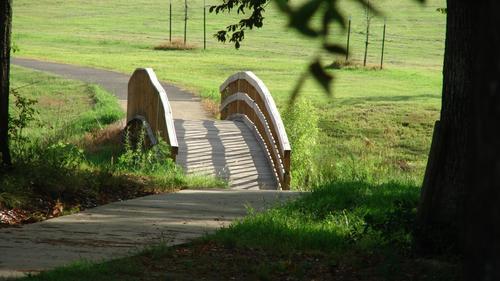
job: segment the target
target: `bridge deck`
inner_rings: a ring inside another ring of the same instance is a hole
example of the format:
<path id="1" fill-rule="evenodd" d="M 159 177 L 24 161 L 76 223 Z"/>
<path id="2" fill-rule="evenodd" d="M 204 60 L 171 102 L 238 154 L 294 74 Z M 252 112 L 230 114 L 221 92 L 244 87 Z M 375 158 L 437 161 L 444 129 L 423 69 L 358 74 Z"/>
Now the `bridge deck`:
<path id="1" fill-rule="evenodd" d="M 179 153 L 177 157 L 177 163 L 184 167 L 188 173 L 197 173 L 217 176 L 229 181 L 231 187 L 239 189 L 276 189 L 277 185 L 271 168 L 261 146 L 250 129 L 241 121 L 183 120 L 177 119 L 175 122 L 177 135 L 179 143 Z"/>

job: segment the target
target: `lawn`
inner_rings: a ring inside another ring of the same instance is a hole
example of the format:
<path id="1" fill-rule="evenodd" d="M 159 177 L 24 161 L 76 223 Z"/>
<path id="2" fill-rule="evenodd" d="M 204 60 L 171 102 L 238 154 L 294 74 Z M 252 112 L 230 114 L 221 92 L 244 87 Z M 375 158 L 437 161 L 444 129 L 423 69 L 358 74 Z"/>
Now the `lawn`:
<path id="1" fill-rule="evenodd" d="M 218 43 L 211 35 L 236 19 L 233 15 L 207 15 L 208 49 L 203 51 L 203 6 L 201 2 L 188 1 L 189 11 L 187 42 L 199 47 L 192 50 L 158 51 L 153 48 L 168 40 L 168 1 L 128 1 L 122 0 L 104 1 L 15 1 L 13 37 L 20 50 L 15 56 L 48 60 L 115 70 L 129 74 L 137 67 L 152 66 L 161 79 L 174 83 L 216 101 L 220 99 L 217 90 L 226 77 L 239 70 L 252 70 L 266 83 L 282 111 L 285 110 L 289 95 L 297 79 L 317 52 L 318 44 L 286 28 L 286 21 L 272 4 L 267 7 L 264 29 L 249 31 L 241 49 L 235 50 L 232 45 Z M 351 167 L 352 163 L 384 182 L 390 177 L 410 178 L 420 184 L 430 143 L 432 128 L 440 110 L 441 72 L 444 41 L 445 16 L 437 12 L 436 8 L 444 6 L 444 0 L 431 0 L 424 6 L 414 1 L 381 1 L 376 5 L 386 14 L 372 19 L 368 61 L 370 68 L 358 67 L 364 51 L 365 11 L 350 1 L 341 1 L 341 7 L 346 15 L 352 15 L 351 52 L 353 67 L 331 70 L 335 74 L 334 98 L 327 98 L 315 81 L 308 81 L 303 89 L 302 96 L 311 101 L 319 118 L 318 150 L 329 153 L 313 153 L 318 171 L 323 167 Z M 173 38 L 183 38 L 183 1 L 173 0 Z M 372 69 L 379 63 L 384 16 L 387 22 L 387 35 L 384 71 Z M 332 41 L 344 44 L 347 33 L 335 27 L 331 34 Z M 323 56 L 326 62 L 343 58 Z"/>

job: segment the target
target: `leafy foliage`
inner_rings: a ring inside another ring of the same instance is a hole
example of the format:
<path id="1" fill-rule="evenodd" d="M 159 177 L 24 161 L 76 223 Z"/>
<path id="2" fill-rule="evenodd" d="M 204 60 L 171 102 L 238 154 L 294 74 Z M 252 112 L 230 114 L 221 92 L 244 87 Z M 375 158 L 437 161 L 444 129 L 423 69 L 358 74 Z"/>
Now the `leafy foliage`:
<path id="1" fill-rule="evenodd" d="M 167 172 L 170 170 L 174 170 L 178 172 L 178 168 L 170 157 L 170 146 L 160 137 L 158 137 L 158 143 L 151 148 L 147 148 L 145 139 L 146 133 L 143 128 L 139 133 L 135 144 L 133 142 L 130 136 L 129 130 L 126 130 L 125 142 L 124 147 L 124 152 L 120 156 L 117 163 L 118 169 L 125 171 L 130 171 L 148 173 L 154 173 L 163 171 Z"/>
<path id="2" fill-rule="evenodd" d="M 444 8 L 440 7 L 442 8 L 437 8 L 436 11 L 443 14 L 447 14 L 447 8 Z"/>
<path id="3" fill-rule="evenodd" d="M 300 33 L 313 39 L 319 39 L 323 41 L 323 49 L 328 52 L 334 54 L 346 54 L 346 50 L 341 46 L 336 44 L 330 43 L 328 39 L 331 25 L 335 23 L 346 29 L 346 20 L 337 7 L 339 0 L 313 0 L 307 1 L 298 7 L 293 7 L 288 0 L 276 0 L 279 8 L 289 19 L 288 26 L 296 30 Z M 220 13 L 223 12 L 230 12 L 236 8 L 237 14 L 245 14 L 246 11 L 251 11 L 251 15 L 247 18 L 243 18 L 238 23 L 227 26 L 225 30 L 218 31 L 215 36 L 219 41 L 224 42 L 228 41 L 234 43 L 235 48 L 240 48 L 241 44 L 245 37 L 245 29 L 262 28 L 264 18 L 263 13 L 270 0 L 228 0 L 219 5 L 210 7 L 210 12 Z M 331 95 L 331 83 L 333 79 L 332 75 L 326 72 L 319 56 L 310 64 L 308 71 L 329 95 Z M 369 11 L 377 12 L 369 2 L 365 0 L 354 0 L 366 7 Z M 292 101 L 296 98 L 305 79 L 301 79 L 298 84 L 292 96 Z M 315 28 L 312 23 L 313 19 L 318 14 L 321 18 L 321 25 Z"/>
<path id="4" fill-rule="evenodd" d="M 315 112 L 314 107 L 310 101 L 302 100 L 290 106 L 284 113 L 283 116 L 286 126 L 286 130 L 291 142 L 293 150 L 291 162 L 291 187 L 301 189 L 311 186 L 311 177 L 315 174 L 314 153 L 313 149 L 316 145 L 319 131 L 318 126 L 318 116 Z"/>
<path id="5" fill-rule="evenodd" d="M 293 29 L 305 36 L 322 42 L 322 49 L 328 53 L 333 54 L 346 54 L 347 52 L 343 46 L 329 42 L 331 27 L 333 24 L 337 24 L 343 29 L 347 29 L 346 18 L 338 7 L 339 0 L 307 0 L 297 7 L 293 6 L 289 0 L 275 0 L 280 10 L 285 14 L 288 19 L 288 27 Z M 237 23 L 229 25 L 223 30 L 218 31 L 214 36 L 221 42 L 230 41 L 238 49 L 245 37 L 245 29 L 261 28 L 264 24 L 264 16 L 265 8 L 272 0 L 226 0 L 222 4 L 211 6 L 209 11 L 218 14 L 224 12 L 229 13 L 234 10 L 239 14 L 245 15 L 249 11 L 251 16 L 242 19 Z M 310 75 L 318 82 L 328 95 L 331 95 L 331 86 L 333 79 L 332 75 L 327 72 L 321 61 L 321 57 L 317 55 L 310 64 L 308 69 L 306 74 Z M 369 14 L 380 15 L 381 13 L 371 4 L 370 0 L 352 0 L 363 7 Z M 303 74 L 291 96 L 292 103 L 298 95 L 307 75 Z M 315 17 L 321 18 L 321 23 L 318 25 L 313 24 Z M 426 0 L 415 0 L 419 2 L 423 2 Z"/>
<path id="6" fill-rule="evenodd" d="M 11 90 L 11 94 L 15 101 L 14 102 L 16 114 L 15 115 L 9 114 L 9 131 L 10 137 L 12 141 L 22 141 L 27 139 L 23 135 L 23 130 L 28 127 L 29 124 L 36 119 L 36 115 L 38 114 L 38 110 L 33 106 L 37 104 L 37 100 L 22 96 L 19 92 L 15 90 Z"/>

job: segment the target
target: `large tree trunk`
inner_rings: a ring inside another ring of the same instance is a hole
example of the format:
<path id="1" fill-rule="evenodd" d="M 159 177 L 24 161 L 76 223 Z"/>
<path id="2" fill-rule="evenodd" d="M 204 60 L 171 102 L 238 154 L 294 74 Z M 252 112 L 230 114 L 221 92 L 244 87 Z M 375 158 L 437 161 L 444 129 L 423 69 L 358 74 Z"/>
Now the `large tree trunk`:
<path id="1" fill-rule="evenodd" d="M 448 0 L 448 13 L 444 68 L 441 120 L 436 127 L 423 186 L 421 202 L 419 207 L 417 241 L 419 248 L 424 251 L 433 252 L 453 249 L 464 255 L 466 280 L 500 280 L 500 28 L 500 18 L 497 14 L 500 9 L 498 0 L 473 1 L 459 0 Z"/>
<path id="2" fill-rule="evenodd" d="M 421 250 L 433 252 L 441 252 L 457 249 L 459 238 L 458 237 L 463 209 L 461 208 L 465 186 L 465 176 L 467 168 L 465 157 L 465 150 L 469 145 L 468 138 L 471 128 L 472 75 L 473 71 L 472 66 L 475 54 L 471 41 L 474 35 L 474 18 L 470 9 L 473 4 L 466 1 L 448 0 L 447 28 L 443 74 L 442 106 L 440 120 L 436 125 L 422 190 L 422 195 L 419 208 L 418 219 L 419 226 L 417 236 L 417 242 Z"/>
<path id="3" fill-rule="evenodd" d="M 469 7 L 477 16 L 474 25 L 474 35 L 472 39 L 476 54 L 473 66 L 472 81 L 472 110 L 474 118 L 471 122 L 472 130 L 469 136 L 470 150 L 466 151 L 467 168 L 466 187 L 464 194 L 464 249 L 467 280 L 500 280 L 500 18 L 498 14 L 500 10 L 500 4 L 498 0 L 475 2 Z"/>
<path id="4" fill-rule="evenodd" d="M 0 65 L 0 151 L 2 158 L 1 158 L 3 165 L 11 166 L 11 159 L 8 140 L 8 119 L 9 97 L 10 66 L 10 53 L 11 39 L 10 41 L 11 31 L 12 13 L 11 0 L 1 0 L 0 9 Z"/>

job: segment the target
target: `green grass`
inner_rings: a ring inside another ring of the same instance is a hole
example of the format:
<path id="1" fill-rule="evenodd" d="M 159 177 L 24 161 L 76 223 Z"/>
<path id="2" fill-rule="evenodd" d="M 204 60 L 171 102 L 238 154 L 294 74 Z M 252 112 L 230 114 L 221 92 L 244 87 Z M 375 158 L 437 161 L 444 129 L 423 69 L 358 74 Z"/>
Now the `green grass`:
<path id="1" fill-rule="evenodd" d="M 188 42 L 199 49 L 159 51 L 153 48 L 168 41 L 168 1 L 80 1 L 72 0 L 55 3 L 48 0 L 15 2 L 13 36 L 20 49 L 16 56 L 55 61 L 115 70 L 131 74 L 136 67 L 153 67 L 160 79 L 172 82 L 213 100 L 219 100 L 218 87 L 228 76 L 239 70 L 252 70 L 264 81 L 283 111 L 297 79 L 316 52 L 318 44 L 286 28 L 286 21 L 273 5 L 267 6 L 264 28 L 248 32 L 242 48 L 236 51 L 231 44 L 220 44 L 210 35 L 236 20 L 235 15 L 219 15 L 209 14 L 207 19 L 208 49 L 202 50 L 202 2 L 189 1 Z M 381 71 L 359 67 L 364 49 L 364 10 L 350 1 L 341 1 L 341 7 L 345 15 L 352 15 L 351 58 L 354 67 L 332 70 L 336 78 L 334 85 L 334 98 L 328 98 L 314 81 L 307 81 L 302 94 L 315 105 L 320 118 L 320 136 L 318 151 L 328 151 L 328 153 L 316 153 L 318 168 L 344 166 L 354 163 L 361 169 L 372 170 L 371 174 L 385 180 L 391 177 L 413 178 L 417 184 L 421 181 L 430 141 L 431 127 L 438 115 L 440 106 L 441 74 L 444 40 L 445 16 L 434 10 L 445 5 L 444 0 L 429 0 L 424 7 L 415 1 L 381 1 L 376 3 L 387 19 L 387 33 L 385 70 Z M 372 20 L 368 62 L 371 66 L 379 64 L 383 18 L 379 17 Z M 181 38 L 183 33 L 183 1 L 173 0 L 173 38 Z M 346 37 L 345 32 L 336 27 L 332 31 L 331 40 L 344 44 Z M 343 58 L 325 56 L 325 62 Z M 217 1 L 207 1 L 211 5 Z"/>
<path id="2" fill-rule="evenodd" d="M 22 96 L 36 100 L 35 108 L 38 112 L 35 123 L 24 131 L 26 137 L 30 139 L 55 138 L 59 135 L 71 136 L 77 138 L 82 137 L 84 133 L 96 128 L 110 124 L 123 117 L 124 113 L 119 106 L 116 98 L 95 86 L 73 81 L 61 79 L 57 77 L 19 67 L 14 66 L 12 72 L 11 81 L 13 89 L 19 92 Z M 11 112 L 16 116 L 17 113 L 12 101 L 10 107 Z"/>
<path id="3" fill-rule="evenodd" d="M 280 206 L 263 213 L 255 213 L 250 215 L 215 234 L 213 239 L 226 243 L 234 244 L 238 246 L 259 246 L 271 250 L 288 252 L 313 250 L 339 254 L 348 250 L 372 250 L 391 246 L 395 249 L 408 250 L 411 246 L 411 230 L 419 194 L 419 187 L 408 183 L 399 183 L 395 182 L 380 184 L 371 184 L 361 181 L 346 181 L 326 184 L 316 188 L 313 192 L 294 202 Z"/>
<path id="4" fill-rule="evenodd" d="M 137 67 L 152 66 L 161 79 L 173 82 L 195 90 L 203 95 L 217 96 L 218 85 L 228 76 L 237 70 L 248 69 L 253 71 L 266 82 L 274 96 L 281 101 L 286 100 L 298 77 L 314 54 L 318 43 L 285 29 L 286 21 L 273 5 L 267 7 L 264 29 L 249 32 L 242 48 L 236 51 L 230 44 L 219 44 L 211 35 L 235 20 L 234 16 L 208 14 L 208 50 L 174 51 L 156 51 L 152 49 L 168 39 L 168 1 L 134 1 L 116 0 L 104 3 L 99 1 L 66 1 L 56 4 L 48 0 L 32 2 L 19 2 L 15 4 L 15 11 L 13 36 L 20 48 L 19 56 L 32 57 L 117 70 L 129 74 Z M 414 96 L 419 92 L 438 95 L 440 86 L 427 80 L 429 76 L 439 79 L 443 53 L 445 17 L 434 11 L 436 7 L 444 6 L 444 1 L 438 0 L 428 1 L 427 6 L 421 7 L 414 0 L 402 1 L 384 1 L 379 5 L 386 13 L 388 24 L 386 67 L 392 71 L 383 71 L 373 78 L 371 70 L 339 71 L 337 85 L 336 96 L 340 98 L 359 98 L 373 95 L 374 90 L 384 91 L 383 96 Z M 360 62 L 364 43 L 364 11 L 347 1 L 343 1 L 345 15 L 353 15 L 352 48 L 354 61 Z M 188 43 L 202 45 L 202 2 L 189 2 Z M 370 64 L 378 64 L 380 45 L 375 41 L 380 39 L 382 19 L 374 18 L 372 27 L 373 43 L 370 47 Z M 183 1 L 173 1 L 173 37 L 182 37 Z M 304 94 L 316 97 L 324 97 L 319 87 L 312 83 L 306 89 Z M 345 42 L 345 33 L 334 29 L 331 40 Z M 36 13 L 41 8 L 46 13 Z M 353 82 L 363 84 L 353 86 Z"/>

